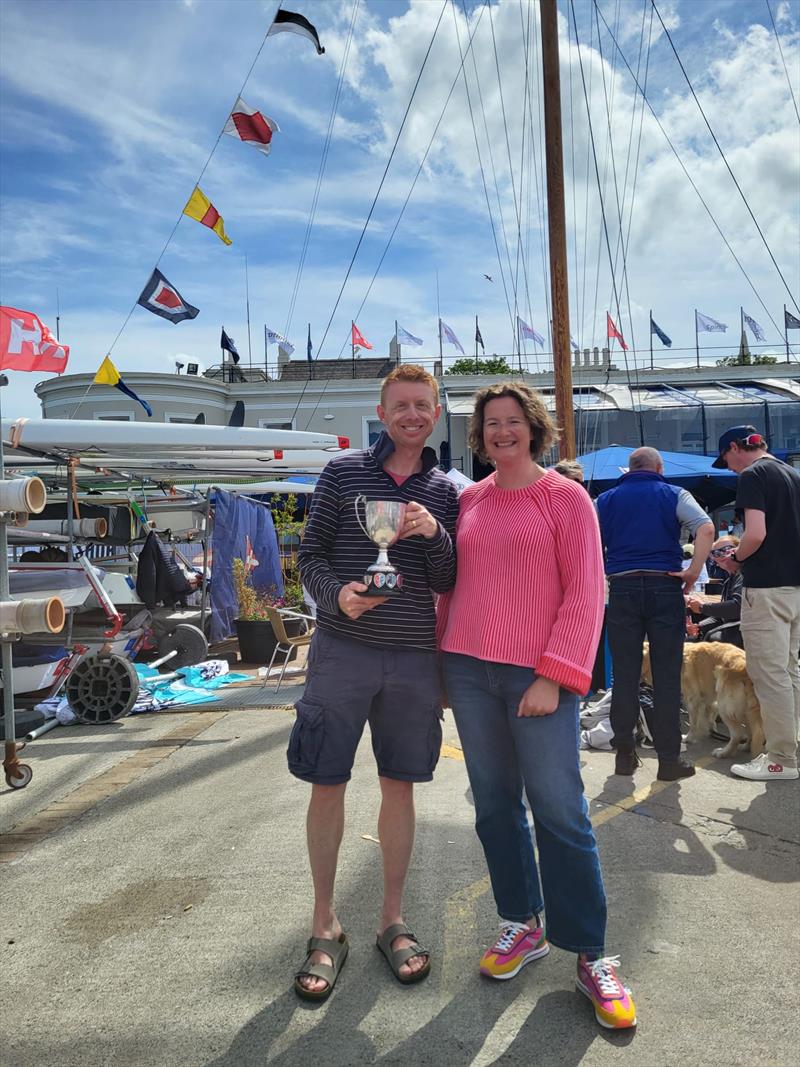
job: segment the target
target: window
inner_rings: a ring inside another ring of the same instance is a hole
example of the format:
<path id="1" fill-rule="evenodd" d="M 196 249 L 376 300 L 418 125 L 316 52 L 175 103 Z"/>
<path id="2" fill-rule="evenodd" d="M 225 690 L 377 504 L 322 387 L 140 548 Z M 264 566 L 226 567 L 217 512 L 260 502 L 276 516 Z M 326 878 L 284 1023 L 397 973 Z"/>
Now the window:
<path id="1" fill-rule="evenodd" d="M 364 447 L 371 447 L 377 440 L 384 428 L 383 424 L 380 420 L 374 419 L 363 419 L 364 429 L 363 431 L 365 440 Z"/>
<path id="2" fill-rule="evenodd" d="M 259 420 L 259 427 L 261 428 L 277 430 L 294 430 L 294 420 L 280 421 L 263 420 Z"/>
<path id="3" fill-rule="evenodd" d="M 175 415 L 166 415 L 166 421 L 171 424 L 195 424 L 195 418 L 191 416 Z"/>
<path id="4" fill-rule="evenodd" d="M 98 421 L 134 421 L 130 413 L 110 413 L 108 414 L 95 414 L 94 418 Z"/>

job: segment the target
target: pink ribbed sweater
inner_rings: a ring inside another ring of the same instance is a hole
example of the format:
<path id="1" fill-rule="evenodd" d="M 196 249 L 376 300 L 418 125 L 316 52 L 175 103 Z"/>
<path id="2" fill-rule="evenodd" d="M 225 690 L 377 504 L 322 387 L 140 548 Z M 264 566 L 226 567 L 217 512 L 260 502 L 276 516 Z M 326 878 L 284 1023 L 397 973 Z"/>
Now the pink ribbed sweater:
<path id="1" fill-rule="evenodd" d="M 507 490 L 496 487 L 494 474 L 462 491 L 457 529 L 458 576 L 454 590 L 439 599 L 437 632 L 441 649 L 489 661 L 525 666 L 581 695 L 588 691 L 604 610 L 604 571 L 598 523 L 590 497 L 580 485 L 550 470 L 535 483 L 521 489 Z"/>

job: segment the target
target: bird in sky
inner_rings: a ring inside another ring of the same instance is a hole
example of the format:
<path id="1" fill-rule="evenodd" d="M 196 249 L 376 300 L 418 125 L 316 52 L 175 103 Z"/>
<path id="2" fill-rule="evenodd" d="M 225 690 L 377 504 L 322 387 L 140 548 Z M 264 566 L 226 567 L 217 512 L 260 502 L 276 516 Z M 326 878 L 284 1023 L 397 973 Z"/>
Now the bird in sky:
<path id="1" fill-rule="evenodd" d="M 483 277 L 490 282 L 493 282 L 493 278 L 489 275 L 484 273 Z"/>

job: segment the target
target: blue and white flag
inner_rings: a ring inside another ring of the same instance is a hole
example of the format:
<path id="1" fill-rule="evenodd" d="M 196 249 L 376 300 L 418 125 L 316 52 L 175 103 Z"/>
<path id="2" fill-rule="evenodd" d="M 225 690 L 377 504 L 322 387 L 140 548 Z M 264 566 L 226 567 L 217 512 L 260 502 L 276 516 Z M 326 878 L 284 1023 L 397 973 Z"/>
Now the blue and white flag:
<path id="1" fill-rule="evenodd" d="M 439 321 L 440 329 L 440 339 L 454 345 L 461 353 L 463 356 L 465 353 L 463 347 L 452 329 L 440 319 Z"/>
<path id="2" fill-rule="evenodd" d="M 785 330 L 792 330 L 796 329 L 800 330 L 800 319 L 799 319 L 787 310 L 784 310 L 785 326 Z"/>
<path id="3" fill-rule="evenodd" d="M 577 354 L 581 351 L 579 346 L 572 336 L 570 334 L 570 344 L 573 352 Z"/>
<path id="4" fill-rule="evenodd" d="M 265 327 L 265 338 L 267 344 L 278 344 L 291 356 L 294 352 L 294 346 L 286 340 L 284 336 Z"/>
<path id="5" fill-rule="evenodd" d="M 724 324 L 695 310 L 696 322 L 696 329 L 700 332 L 726 332 L 728 327 Z"/>
<path id="6" fill-rule="evenodd" d="M 396 340 L 399 345 L 405 344 L 419 346 L 423 345 L 423 340 L 410 333 L 398 325 L 397 330 Z"/>
<path id="7" fill-rule="evenodd" d="M 672 344 L 671 339 L 666 334 L 655 322 L 651 316 L 650 321 L 650 331 L 651 337 L 654 333 L 657 336 L 664 346 L 670 348 Z"/>
<path id="8" fill-rule="evenodd" d="M 535 344 L 544 347 L 545 341 L 542 335 L 540 334 L 533 328 L 527 324 L 518 315 L 518 325 L 521 337 L 533 340 Z"/>
<path id="9" fill-rule="evenodd" d="M 760 342 L 764 342 L 766 339 L 763 329 L 755 320 L 746 313 L 743 312 L 743 317 L 744 321 L 751 331 L 755 339 Z"/>

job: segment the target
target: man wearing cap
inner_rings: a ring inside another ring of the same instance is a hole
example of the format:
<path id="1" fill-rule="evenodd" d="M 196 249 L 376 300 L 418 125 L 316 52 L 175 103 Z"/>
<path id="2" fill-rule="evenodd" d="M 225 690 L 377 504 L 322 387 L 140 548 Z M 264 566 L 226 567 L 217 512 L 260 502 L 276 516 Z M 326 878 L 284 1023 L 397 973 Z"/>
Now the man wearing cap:
<path id="1" fill-rule="evenodd" d="M 748 763 L 734 764 L 731 771 L 739 777 L 759 781 L 798 779 L 797 744 L 800 721 L 800 531 L 800 472 L 768 454 L 765 438 L 750 424 L 728 429 L 719 439 L 719 456 L 712 466 L 733 471 L 739 475 L 735 508 L 744 511 L 744 532 L 733 559 L 742 565 L 743 589 L 740 626 L 747 657 L 747 668 L 760 704 L 768 750 Z"/>
<path id="2" fill-rule="evenodd" d="M 648 639 L 654 686 L 652 732 L 658 759 L 658 779 L 670 782 L 695 774 L 694 764 L 681 755 L 680 706 L 685 617 L 684 595 L 694 587 L 714 539 L 714 525 L 688 491 L 668 483 L 663 476 L 663 461 L 657 449 L 643 446 L 629 455 L 629 470 L 614 487 L 598 497 L 597 506 L 610 589 L 607 613 L 607 629 L 614 673 L 611 710 L 616 775 L 632 775 L 639 763 L 635 748 L 635 731 L 640 712 L 639 692 L 644 640 Z M 686 570 L 682 570 L 683 554 L 680 541 L 682 528 L 695 538 L 694 555 Z"/>

